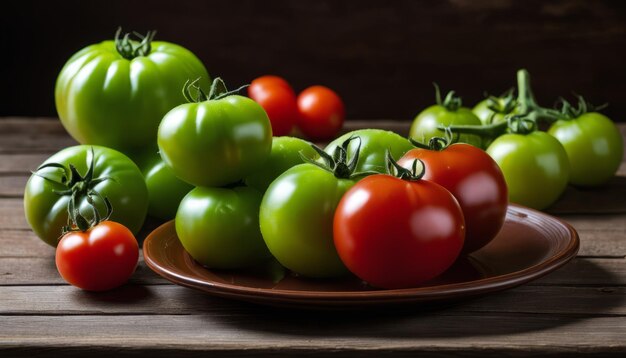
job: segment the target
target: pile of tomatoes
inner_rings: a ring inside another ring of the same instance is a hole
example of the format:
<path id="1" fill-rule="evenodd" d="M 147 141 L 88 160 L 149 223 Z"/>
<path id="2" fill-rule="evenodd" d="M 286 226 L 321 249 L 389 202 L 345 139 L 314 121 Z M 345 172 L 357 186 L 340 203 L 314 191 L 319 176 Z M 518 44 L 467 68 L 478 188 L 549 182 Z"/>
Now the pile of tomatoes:
<path id="1" fill-rule="evenodd" d="M 420 285 L 445 272 L 459 257 L 483 248 L 497 235 L 503 225 L 509 199 L 542 209 L 556 199 L 568 181 L 577 185 L 598 185 L 612 177 L 621 158 L 621 138 L 608 119 L 597 113 L 586 113 L 590 107 L 582 98 L 577 109 L 565 101 L 560 111 L 544 109 L 536 104 L 529 87 L 527 73 L 520 76 L 519 96 L 492 97 L 469 111 L 452 92 L 442 99 L 437 88 L 437 104 L 419 113 L 411 128 L 410 139 L 381 129 L 364 129 L 347 133 L 331 141 L 324 149 L 292 135 L 299 134 L 316 141 L 335 138 L 342 126 L 346 110 L 338 94 L 323 86 L 308 87 L 297 96 L 291 86 L 281 77 L 265 76 L 252 80 L 247 97 L 240 94 L 243 87 L 230 91 L 221 78 L 210 79 L 202 62 L 188 50 L 172 43 L 153 41 L 154 32 L 134 40 L 117 32 L 116 39 L 89 46 L 70 58 L 58 78 L 54 96 L 62 124 L 81 145 L 64 149 L 44 162 L 27 182 L 24 200 L 27 219 L 34 232 L 47 243 L 57 247 L 57 269 L 67 281 L 86 290 L 106 290 L 124 283 L 131 275 L 139 259 L 136 235 L 148 214 L 166 221 L 174 218 L 176 232 L 185 250 L 199 263 L 212 269 L 241 269 L 276 261 L 295 274 L 313 279 L 354 275 L 377 288 L 402 288 Z M 536 130 L 541 120 L 553 122 L 550 134 Z M 604 151 L 597 150 L 599 141 L 605 143 Z"/>

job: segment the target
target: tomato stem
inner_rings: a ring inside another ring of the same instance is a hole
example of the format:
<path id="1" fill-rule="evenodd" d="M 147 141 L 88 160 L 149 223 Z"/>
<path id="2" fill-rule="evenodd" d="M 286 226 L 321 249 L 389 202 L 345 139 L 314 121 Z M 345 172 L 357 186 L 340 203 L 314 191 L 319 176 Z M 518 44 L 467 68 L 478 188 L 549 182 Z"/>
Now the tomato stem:
<path id="1" fill-rule="evenodd" d="M 455 91 L 449 91 L 446 95 L 442 101 L 441 93 L 440 89 L 437 83 L 433 82 L 433 86 L 435 87 L 435 91 L 436 103 L 442 106 L 448 110 L 453 112 L 458 110 L 462 105 L 462 99 L 455 95 Z"/>
<path id="2" fill-rule="evenodd" d="M 307 163 L 310 163 L 334 174 L 334 176 L 340 179 L 351 179 L 362 176 L 369 175 L 375 173 L 370 171 L 360 172 L 355 171 L 357 166 L 360 154 L 361 140 L 359 136 L 352 136 L 335 148 L 332 156 L 312 143 L 311 146 L 319 155 L 324 162 L 322 163 L 306 156 L 301 151 L 300 154 L 301 158 Z M 348 147 L 353 140 L 358 140 L 358 145 L 352 156 L 348 159 Z"/>
<path id="3" fill-rule="evenodd" d="M 122 28 L 118 27 L 114 38 L 116 49 L 121 56 L 126 59 L 131 60 L 137 57 L 146 56 L 151 52 L 151 44 L 156 34 L 156 30 L 148 31 L 145 36 L 136 32 L 132 33 L 141 40 L 139 41 L 133 40 L 130 38 L 131 34 L 127 32 L 121 39 Z"/>
<path id="4" fill-rule="evenodd" d="M 423 162 L 419 159 L 415 159 L 412 164 L 410 169 L 403 167 L 396 162 L 391 154 L 391 153 L 388 149 L 386 152 L 386 159 L 387 173 L 392 176 L 396 177 L 403 180 L 412 181 L 416 181 L 421 180 L 425 173 L 425 166 Z M 420 163 L 421 169 L 419 173 L 417 171 L 417 165 L 418 161 Z"/>
<path id="5" fill-rule="evenodd" d="M 231 91 L 228 90 L 224 81 L 220 77 L 216 77 L 212 83 L 208 95 L 203 91 L 201 87 L 196 84 L 200 81 L 200 77 L 192 81 L 188 80 L 185 83 L 182 90 L 183 95 L 186 100 L 191 103 L 197 103 L 209 100 L 218 100 L 237 93 L 249 86 L 248 83 L 236 89 Z M 191 91 L 192 89 L 196 91 L 196 95 L 194 96 Z"/>

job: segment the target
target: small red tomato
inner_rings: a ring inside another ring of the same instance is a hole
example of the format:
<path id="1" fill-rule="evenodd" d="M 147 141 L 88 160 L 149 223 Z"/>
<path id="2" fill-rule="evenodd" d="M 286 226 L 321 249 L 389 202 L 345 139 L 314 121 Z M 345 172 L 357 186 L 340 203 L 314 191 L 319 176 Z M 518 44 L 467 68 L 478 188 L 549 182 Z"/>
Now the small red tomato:
<path id="1" fill-rule="evenodd" d="M 455 261 L 462 249 L 465 231 L 463 215 L 460 206 L 451 193 L 436 183 L 424 180 L 403 180 L 393 176 L 380 174 L 367 177 L 356 184 L 343 196 L 335 212 L 334 221 L 334 243 L 341 260 L 352 273 L 373 286 L 392 289 L 414 287 L 434 278 L 449 268 Z"/>
<path id="2" fill-rule="evenodd" d="M 103 221 L 86 231 L 73 231 L 64 235 L 57 246 L 56 257 L 56 266 L 62 277 L 69 283 L 84 290 L 93 291 L 103 291 L 117 287 L 125 283 L 135 270 L 138 260 L 138 243 L 131 231 L 123 225 L 113 221 Z"/>
<path id="3" fill-rule="evenodd" d="M 466 225 L 466 234 L 464 252 L 470 253 L 487 245 L 499 232 L 504 222 L 508 205 L 508 193 L 506 183 L 502 172 L 497 164 L 484 150 L 468 144 L 459 143 L 448 146 L 441 150 L 434 150 L 418 148 L 410 150 L 397 163 L 408 169 L 416 159 L 420 159 L 426 167 L 423 179 L 432 181 L 442 186 L 450 191 L 458 201 L 463 211 Z"/>
<path id="4" fill-rule="evenodd" d="M 282 136 L 290 134 L 295 124 L 298 113 L 295 93 L 289 84 L 283 78 L 276 76 L 263 76 L 253 80 L 248 89 L 248 96 L 261 105 L 266 112 L 270 120 L 272 128 L 272 132 L 274 136 Z"/>
<path id="5" fill-rule="evenodd" d="M 297 101 L 297 106 L 299 113 L 297 120 L 297 125 L 307 137 L 313 140 L 321 140 L 330 139 L 336 136 L 342 128 L 345 116 L 345 109 L 342 99 L 332 90 L 323 86 L 313 86 L 306 89 L 299 94 Z"/>

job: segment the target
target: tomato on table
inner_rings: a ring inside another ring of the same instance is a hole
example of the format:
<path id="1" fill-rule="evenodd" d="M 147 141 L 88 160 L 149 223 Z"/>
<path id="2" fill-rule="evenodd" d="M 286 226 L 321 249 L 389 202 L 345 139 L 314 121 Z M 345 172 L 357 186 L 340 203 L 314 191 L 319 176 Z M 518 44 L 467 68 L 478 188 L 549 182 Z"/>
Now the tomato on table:
<path id="1" fill-rule="evenodd" d="M 434 182 L 420 179 L 421 174 L 399 167 L 399 177 L 383 174 L 371 175 L 358 182 L 343 196 L 336 209 L 334 220 L 334 243 L 340 258 L 352 273 L 373 286 L 381 288 L 393 289 L 414 287 L 434 278 L 441 274 L 455 262 L 463 246 L 465 231 L 463 213 L 457 201 L 449 191 Z"/>
<path id="2" fill-rule="evenodd" d="M 552 136 L 544 132 L 534 130 L 528 133 L 509 133 L 496 138 L 487 149 L 487 153 L 497 162 L 504 175 L 508 189 L 510 201 L 516 203 L 536 209 L 545 209 L 556 201 L 564 191 L 569 180 L 570 166 L 566 151 L 561 143 Z"/>
<path id="3" fill-rule="evenodd" d="M 549 127 L 548 133 L 555 137 L 564 147 L 570 162 L 570 183 L 574 185 L 594 187 L 604 184 L 614 176 L 621 163 L 624 149 L 622 137 L 618 129 L 610 119 L 602 114 L 592 110 L 582 97 L 579 97 L 579 108 L 574 108 L 565 106 L 563 112 L 564 116 Z"/>
<path id="4" fill-rule="evenodd" d="M 497 235 L 504 223 L 508 205 L 508 193 L 504 176 L 497 163 L 484 151 L 471 145 L 463 143 L 450 144 L 450 138 L 446 139 L 441 138 L 434 141 L 430 147 L 413 149 L 405 154 L 397 163 L 409 170 L 417 158 L 424 163 L 425 171 L 422 179 L 432 181 L 442 186 L 451 192 L 458 201 L 463 212 L 466 228 L 466 233 L 463 252 L 470 253 L 487 245 Z"/>
<path id="5" fill-rule="evenodd" d="M 57 269 L 65 281 L 79 288 L 90 291 L 105 291 L 119 286 L 125 283 L 134 272 L 138 261 L 138 243 L 131 231 L 123 225 L 112 221 L 103 221 L 84 232 L 80 231 L 71 232 L 64 235 L 57 247 L 55 258 Z"/>
<path id="6" fill-rule="evenodd" d="M 61 231 L 68 221 L 68 203 L 72 195 L 77 195 L 77 205 L 85 214 L 88 219 L 92 219 L 88 210 L 91 206 L 87 201 L 87 193 L 96 192 L 110 200 L 115 210 L 110 219 L 127 227 L 134 233 L 138 233 L 145 219 L 149 203 L 147 187 L 142 174 L 136 164 L 123 154 L 115 150 L 101 146 L 79 145 L 63 149 L 46 160 L 29 179 L 26 185 L 24 195 L 24 209 L 28 223 L 37 236 L 51 246 L 57 246 Z M 104 201 L 100 197 L 96 197 L 95 204 L 100 211 L 105 209 Z"/>
<path id="7" fill-rule="evenodd" d="M 460 98 L 454 95 L 454 91 L 450 91 L 442 101 L 438 86 L 435 86 L 436 90 L 436 104 L 425 109 L 416 116 L 410 128 L 410 138 L 421 143 L 428 143 L 431 138 L 444 136 L 444 132 L 438 127 L 444 127 L 452 125 L 481 125 L 480 119 L 468 108 L 462 106 L 462 102 Z M 482 139 L 478 136 L 467 134 L 461 134 L 458 141 L 481 147 Z"/>
<path id="8" fill-rule="evenodd" d="M 290 134 L 295 124 L 298 114 L 296 96 L 294 91 L 288 83 L 281 77 L 268 75 L 257 78 L 253 80 L 248 88 L 248 96 L 261 105 L 266 112 L 271 123 L 273 136 L 284 136 Z"/>
<path id="9" fill-rule="evenodd" d="M 328 87 L 318 85 L 309 87 L 300 93 L 297 98 L 298 113 L 297 124 L 303 133 L 311 140 L 326 140 L 334 137 L 342 128 L 345 117 L 345 107 L 343 102 L 339 95 Z"/>
<path id="10" fill-rule="evenodd" d="M 207 89 L 210 83 L 210 78 L 202 62 L 190 51 L 176 44 L 153 40 L 155 32 L 150 32 L 138 41 L 132 40 L 127 36 L 121 37 L 119 29 L 114 41 L 106 41 L 86 47 L 71 57 L 64 66 L 57 79 L 55 89 L 56 108 L 61 122 L 72 137 L 82 144 L 96 144 L 116 149 L 131 156 L 148 148 L 156 150 L 156 138 L 158 126 L 165 113 L 186 101 L 179 90 L 188 79 L 200 78 L 198 85 Z"/>
<path id="11" fill-rule="evenodd" d="M 169 166 L 176 177 L 196 186 L 222 186 L 240 181 L 263 166 L 270 154 L 272 143 L 272 134 L 270 122 L 263 108 L 252 99 L 233 94 L 237 91 L 227 91 L 222 79 L 216 78 L 208 95 L 192 82 L 185 86 L 185 93 L 190 103 L 178 106 L 166 114 L 159 127 L 157 140 L 160 154 L 164 162 Z M 197 90 L 197 95 L 193 97 L 192 90 Z"/>
<path id="12" fill-rule="evenodd" d="M 263 261 L 271 256 L 263 240 L 259 227 L 259 209 L 262 197 L 260 192 L 253 188 L 241 186 L 219 188 L 215 187 L 198 187 L 189 192 L 181 202 L 175 219 L 176 232 L 182 245 L 189 254 L 202 265 L 212 268 L 223 269 L 236 269 L 248 267 Z"/>

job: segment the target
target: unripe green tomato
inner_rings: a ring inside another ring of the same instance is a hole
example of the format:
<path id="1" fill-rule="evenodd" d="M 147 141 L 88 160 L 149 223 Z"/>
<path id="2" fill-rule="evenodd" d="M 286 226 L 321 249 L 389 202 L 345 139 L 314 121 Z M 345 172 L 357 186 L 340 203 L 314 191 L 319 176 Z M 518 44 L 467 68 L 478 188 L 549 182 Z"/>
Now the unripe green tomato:
<path id="1" fill-rule="evenodd" d="M 590 112 L 571 120 L 559 120 L 552 125 L 548 132 L 560 141 L 568 155 L 571 169 L 570 174 L 570 183 L 579 186 L 599 186 L 610 180 L 616 173 L 621 163 L 624 149 L 622 136 L 613 122 L 605 116 L 596 112 Z"/>
<path id="2" fill-rule="evenodd" d="M 480 120 L 469 108 L 461 107 L 454 111 L 450 111 L 441 105 L 434 105 L 427 108 L 417 115 L 412 124 L 410 130 L 410 137 L 419 142 L 427 144 L 432 137 L 445 137 L 445 133 L 437 128 L 438 126 L 459 125 L 482 125 Z M 459 142 L 467 143 L 481 148 L 482 139 L 479 136 L 466 134 L 462 134 L 459 138 Z"/>
<path id="3" fill-rule="evenodd" d="M 158 136 L 159 153 L 164 161 L 178 178 L 196 186 L 214 187 L 239 182 L 263 166 L 271 151 L 272 141 L 271 126 L 267 115 L 261 106 L 249 98 L 237 95 L 231 95 L 221 99 L 180 105 L 166 114 L 159 127 Z"/>
<path id="4" fill-rule="evenodd" d="M 248 176 L 245 180 L 246 185 L 253 187 L 262 192 L 266 190 L 271 183 L 275 179 L 288 169 L 296 165 L 304 163 L 301 154 L 308 158 L 314 159 L 319 156 L 312 146 L 310 142 L 298 138 L 286 136 L 281 136 L 272 138 L 272 149 L 269 157 L 262 167 Z"/>
<path id="5" fill-rule="evenodd" d="M 568 183 L 570 169 L 567 154 L 561 143 L 549 134 L 539 131 L 535 131 L 528 134 L 505 134 L 495 139 L 486 151 L 497 163 L 501 169 L 508 187 L 509 198 L 511 202 L 541 210 L 553 204 L 563 193 Z"/>
<path id="6" fill-rule="evenodd" d="M 197 187 L 188 193 L 181 202 L 175 220 L 176 232 L 181 243 L 187 252 L 199 263 L 210 268 L 225 269 L 236 269 L 251 266 L 271 257 L 261 235 L 259 227 L 259 207 L 263 196 L 255 189 L 247 187 L 221 188 L 207 188 Z"/>

